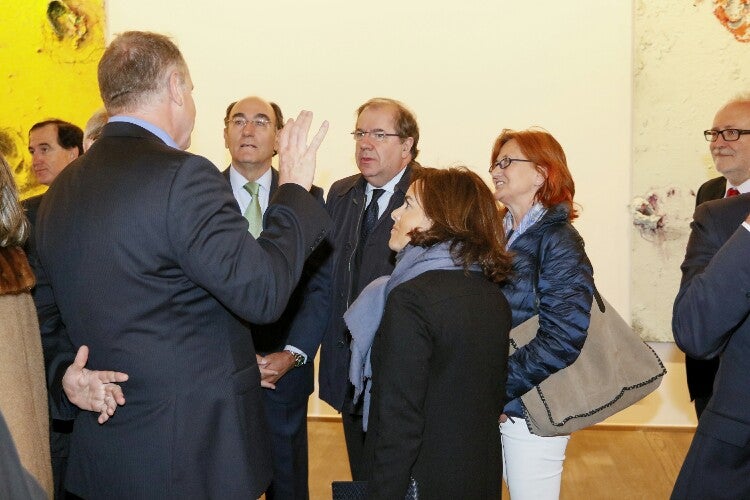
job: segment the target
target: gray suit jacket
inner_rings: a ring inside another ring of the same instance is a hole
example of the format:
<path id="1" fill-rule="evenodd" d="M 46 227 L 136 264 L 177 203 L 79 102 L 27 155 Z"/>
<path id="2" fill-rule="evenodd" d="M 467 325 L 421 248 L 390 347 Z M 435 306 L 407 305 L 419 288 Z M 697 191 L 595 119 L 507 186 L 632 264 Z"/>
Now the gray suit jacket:
<path id="1" fill-rule="evenodd" d="M 109 123 L 89 152 L 67 167 L 45 195 L 38 214 L 36 237 L 39 260 L 37 295 L 40 317 L 52 316 L 65 325 L 73 350 L 85 344 L 91 349 L 87 368 L 124 371 L 131 377 L 122 385 L 127 402 L 106 425 L 99 425 L 93 412 L 79 412 L 73 432 L 66 485 L 71 492 L 85 498 L 258 498 L 271 480 L 271 460 L 258 369 L 251 337 L 240 319 L 260 323 L 273 321 L 282 313 L 301 274 L 305 260 L 325 236 L 331 222 L 324 209 L 300 185 L 281 185 L 266 212 L 267 229 L 257 241 L 248 233 L 248 225 L 220 172 L 207 159 L 169 147 L 144 128 L 128 123 Z"/>

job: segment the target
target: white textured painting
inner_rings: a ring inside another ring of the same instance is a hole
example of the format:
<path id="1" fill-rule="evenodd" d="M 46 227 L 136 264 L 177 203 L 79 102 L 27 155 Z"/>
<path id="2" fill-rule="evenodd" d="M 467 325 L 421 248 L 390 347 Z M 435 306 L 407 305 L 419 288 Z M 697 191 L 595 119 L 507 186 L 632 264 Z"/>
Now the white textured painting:
<path id="1" fill-rule="evenodd" d="M 697 0 L 693 2 L 676 2 L 668 0 L 639 0 L 635 3 L 634 34 L 634 89 L 632 199 L 631 212 L 633 226 L 631 272 L 632 278 L 632 323 L 646 341 L 672 341 L 671 312 L 681 275 L 679 267 L 683 259 L 695 202 L 695 192 L 703 182 L 717 176 L 702 131 L 711 127 L 715 112 L 727 101 L 740 93 L 750 91 L 750 33 L 748 27 L 750 8 L 744 0 Z"/>

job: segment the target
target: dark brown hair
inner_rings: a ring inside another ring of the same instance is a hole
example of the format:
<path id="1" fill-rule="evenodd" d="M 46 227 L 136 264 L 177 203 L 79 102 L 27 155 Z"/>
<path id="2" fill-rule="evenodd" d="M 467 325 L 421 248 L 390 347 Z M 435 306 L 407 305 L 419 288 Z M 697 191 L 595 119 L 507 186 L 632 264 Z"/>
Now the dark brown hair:
<path id="1" fill-rule="evenodd" d="M 79 155 L 83 154 L 83 131 L 77 126 L 69 122 L 58 119 L 48 119 L 34 124 L 30 129 L 29 132 L 42 128 L 49 125 L 54 125 L 57 129 L 57 136 L 58 144 L 64 149 L 69 150 L 75 148 L 78 150 Z"/>
<path id="2" fill-rule="evenodd" d="M 432 227 L 424 231 L 416 230 L 410 233 L 412 245 L 428 246 L 447 241 L 451 241 L 451 253 L 455 260 L 463 265 L 465 269 L 476 263 L 490 280 L 497 283 L 505 281 L 512 272 L 512 258 L 505 248 L 505 239 L 502 229 L 499 208 L 490 189 L 478 175 L 464 167 L 454 167 L 447 169 L 423 168 L 412 172 L 412 185 L 426 216 L 432 220 Z"/>
<path id="3" fill-rule="evenodd" d="M 524 155 L 530 160 L 536 164 L 536 169 L 545 177 L 545 181 L 536 193 L 536 200 L 547 208 L 562 203 L 568 207 L 569 215 L 569 221 L 575 219 L 578 214 L 574 207 L 573 200 L 575 192 L 575 185 L 568 167 L 565 154 L 559 142 L 549 133 L 541 129 L 532 128 L 519 131 L 504 129 L 495 141 L 490 158 L 490 165 L 495 162 L 502 146 L 511 140 L 515 140 Z"/>

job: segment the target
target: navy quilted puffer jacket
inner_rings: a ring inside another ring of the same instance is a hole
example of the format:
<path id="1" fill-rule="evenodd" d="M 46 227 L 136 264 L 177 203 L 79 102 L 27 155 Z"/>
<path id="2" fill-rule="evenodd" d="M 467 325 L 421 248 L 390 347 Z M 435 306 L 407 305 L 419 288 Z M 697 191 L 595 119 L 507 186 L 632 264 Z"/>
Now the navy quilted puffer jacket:
<path id="1" fill-rule="evenodd" d="M 542 218 L 514 241 L 509 249 L 514 255 L 514 274 L 512 280 L 503 286 L 503 291 L 512 309 L 512 326 L 517 326 L 536 313 L 534 286 L 538 267 L 539 319 L 540 327 L 535 338 L 509 357 L 506 390 L 508 401 L 504 411 L 508 416 L 523 417 L 520 396 L 555 372 L 573 363 L 577 358 L 584 343 L 589 324 L 594 285 L 592 267 L 584 249 L 584 242 L 577 231 L 568 221 L 568 208 L 561 204 L 549 208 Z"/>

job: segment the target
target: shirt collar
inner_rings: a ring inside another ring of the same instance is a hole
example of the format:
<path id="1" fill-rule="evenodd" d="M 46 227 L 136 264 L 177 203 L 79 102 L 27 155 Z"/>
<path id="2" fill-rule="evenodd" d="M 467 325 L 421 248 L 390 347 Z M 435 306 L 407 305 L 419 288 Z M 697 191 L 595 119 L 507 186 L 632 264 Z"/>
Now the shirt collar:
<path id="1" fill-rule="evenodd" d="M 144 128 L 158 137 L 166 144 L 176 149 L 181 149 L 170 135 L 159 127 L 149 122 L 139 118 L 125 115 L 116 115 L 109 118 L 108 122 L 121 122 L 130 123 Z"/>
<path id="2" fill-rule="evenodd" d="M 231 163 L 230 165 L 229 172 L 230 182 L 233 187 L 236 186 L 242 189 L 248 181 Z M 270 192 L 272 181 L 272 168 L 268 168 L 265 173 L 260 176 L 256 181 L 260 185 L 261 189 Z"/>
<path id="3" fill-rule="evenodd" d="M 749 179 L 744 182 L 738 186 L 732 186 L 729 182 L 729 181 L 726 182 L 725 191 L 725 195 L 726 197 L 726 192 L 729 188 L 733 187 L 738 190 L 740 194 L 744 194 L 750 192 L 750 179 Z"/>
<path id="4" fill-rule="evenodd" d="M 543 204 L 537 201 L 532 206 L 524 216 L 521 221 L 517 230 L 513 231 L 513 218 L 511 212 L 507 211 L 503 221 L 504 229 L 507 239 L 506 248 L 510 247 L 511 244 L 530 227 L 540 220 L 547 211 Z"/>
<path id="5" fill-rule="evenodd" d="M 391 194 L 393 194 L 396 186 L 403 176 L 405 172 L 406 168 L 405 166 L 400 172 L 396 174 L 393 178 L 380 188 L 376 188 L 368 182 L 365 187 L 365 193 L 369 196 L 371 192 L 375 189 L 382 189 Z"/>

